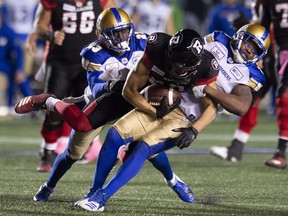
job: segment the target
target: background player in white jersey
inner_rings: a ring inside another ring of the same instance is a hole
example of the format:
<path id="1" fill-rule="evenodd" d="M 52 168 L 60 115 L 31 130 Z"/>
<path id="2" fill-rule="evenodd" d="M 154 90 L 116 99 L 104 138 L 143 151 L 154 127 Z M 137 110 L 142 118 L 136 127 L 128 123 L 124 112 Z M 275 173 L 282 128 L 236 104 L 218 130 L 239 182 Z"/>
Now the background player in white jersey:
<path id="1" fill-rule="evenodd" d="M 146 43 L 147 34 L 135 32 L 133 24 L 129 17 L 122 9 L 110 8 L 101 13 L 97 20 L 97 29 L 100 35 L 100 40 L 95 41 L 84 48 L 81 53 L 83 58 L 82 62 L 87 71 L 89 87 L 92 92 L 93 98 L 101 97 L 101 100 L 94 101 L 82 112 L 78 107 L 73 104 L 68 104 L 53 97 L 49 94 L 44 94 L 30 98 L 23 99 L 16 110 L 23 112 L 23 108 L 28 106 L 28 110 L 41 108 L 47 98 L 47 108 L 56 112 L 72 126 L 75 130 L 71 135 L 69 145 L 65 152 L 57 157 L 49 177 L 46 182 L 35 195 L 34 200 L 40 202 L 47 201 L 54 190 L 57 183 L 70 167 L 75 162 L 81 158 L 86 151 L 94 137 L 100 133 L 102 126 L 122 116 L 134 107 L 124 99 L 121 94 L 125 79 L 130 68 L 132 68 L 142 56 Z M 172 178 L 174 182 L 169 184 L 182 200 L 187 202 L 191 202 L 189 195 L 190 189 L 184 182 L 180 181 L 172 171 L 168 161 L 167 156 L 163 153 L 149 160 L 158 169 L 168 167 L 163 174 L 168 183 Z M 159 168 L 153 163 L 158 160 L 164 162 Z M 36 98 L 38 105 L 30 106 Z M 21 108 L 22 102 L 27 104 Z M 90 191 L 91 195 L 96 191 Z M 106 166 L 105 161 L 102 166 Z"/>
<path id="2" fill-rule="evenodd" d="M 172 7 L 167 0 L 140 0 L 134 5 L 134 9 L 132 17 L 133 23 L 134 21 L 135 28 L 137 31 L 144 32 L 150 34 L 156 32 L 164 32 L 169 34 L 172 35 L 175 33 L 175 28 L 173 18 L 173 12 Z"/>
<path id="3" fill-rule="evenodd" d="M 171 36 L 164 33 L 154 33 L 149 36 L 146 48 L 143 56 L 134 69 L 130 71 L 123 92 L 123 96 L 136 108 L 121 118 L 109 129 L 98 159 L 94 179 L 91 190 L 96 191 L 93 196 L 86 198 L 75 203 L 81 208 L 91 211 L 103 211 L 108 199 L 130 180 L 137 175 L 146 160 L 153 155 L 175 147 L 174 138 L 181 136 L 177 144 L 180 148 L 191 142 L 196 138 L 197 134 L 209 125 L 213 121 L 217 114 L 217 108 L 210 98 L 207 97 L 200 100 L 196 99 L 191 90 L 194 85 L 207 84 L 216 88 L 215 83 L 219 68 L 217 62 L 211 53 L 203 49 L 201 36 L 193 30 L 188 29 L 184 29 Z M 146 84 L 149 80 L 157 85 L 170 86 L 176 86 L 181 93 L 181 103 L 176 103 L 168 107 L 164 96 L 160 106 L 156 107 L 151 106 L 138 91 Z M 118 150 L 120 146 L 131 141 L 139 141 L 129 157 L 122 165 L 109 183 L 103 187 L 105 181 L 115 162 Z"/>

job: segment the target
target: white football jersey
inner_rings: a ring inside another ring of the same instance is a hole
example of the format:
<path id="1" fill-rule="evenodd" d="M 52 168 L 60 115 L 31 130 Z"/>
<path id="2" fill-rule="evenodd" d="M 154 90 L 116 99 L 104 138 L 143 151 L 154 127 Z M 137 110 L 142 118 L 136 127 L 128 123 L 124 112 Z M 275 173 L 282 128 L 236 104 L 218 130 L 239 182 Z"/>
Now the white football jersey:
<path id="1" fill-rule="evenodd" d="M 7 9 L 8 15 L 7 13 L 7 17 L 5 17 L 5 19 L 10 27 L 18 34 L 23 34 L 28 35 L 32 30 L 34 18 L 34 14 L 36 9 L 37 4 L 37 0 L 4 0 L 4 5 Z"/>
<path id="2" fill-rule="evenodd" d="M 213 54 L 213 55 L 219 64 L 219 74 L 217 78 L 216 83 L 218 90 L 227 93 L 231 93 L 231 92 L 235 86 L 241 84 L 249 86 L 253 90 L 258 91 L 262 87 L 266 80 L 264 73 L 258 68 L 256 64 L 244 64 L 236 63 L 233 58 L 233 54 L 229 44 L 230 40 L 229 36 L 228 36 L 221 32 L 217 32 L 217 33 L 209 35 L 204 38 L 205 43 L 204 48 Z"/>
<path id="3" fill-rule="evenodd" d="M 135 27 L 136 31 L 143 32 L 150 34 L 156 32 L 166 32 L 166 23 L 169 17 L 172 16 L 172 10 L 170 5 L 166 2 L 161 0 L 156 3 L 153 3 L 153 1 L 147 0 L 142 0 L 144 1 L 139 1 L 137 5 L 135 7 L 135 13 L 140 17 L 139 21 Z"/>

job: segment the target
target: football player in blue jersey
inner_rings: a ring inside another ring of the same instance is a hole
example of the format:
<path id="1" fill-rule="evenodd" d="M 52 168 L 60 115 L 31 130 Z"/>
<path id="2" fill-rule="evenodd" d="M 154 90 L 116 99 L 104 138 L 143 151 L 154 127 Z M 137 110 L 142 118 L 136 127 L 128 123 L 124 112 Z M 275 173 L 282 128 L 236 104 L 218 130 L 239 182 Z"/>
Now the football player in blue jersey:
<path id="1" fill-rule="evenodd" d="M 213 119 L 213 105 L 206 105 L 204 112 L 199 114 L 195 108 L 200 102 L 196 100 L 190 101 L 185 96 L 184 90 L 180 106 L 174 110 L 168 109 L 154 108 L 136 91 L 150 76 L 162 83 L 173 83 L 178 75 L 178 87 L 188 77 L 195 82 L 190 83 L 194 96 L 205 99 L 209 96 L 224 108 L 239 115 L 243 115 L 248 110 L 252 100 L 251 89 L 257 91 L 265 82 L 265 76 L 257 66 L 256 62 L 262 59 L 266 54 L 270 44 L 270 37 L 268 32 L 262 25 L 245 25 L 231 38 L 223 32 L 215 32 L 205 38 L 205 50 L 210 51 L 218 61 L 209 61 L 207 54 L 202 56 L 200 61 L 191 61 L 193 55 L 188 52 L 176 52 L 187 36 L 185 30 L 172 36 L 166 53 L 163 45 L 167 39 L 160 34 L 153 34 L 149 36 L 146 50 L 142 59 L 130 74 L 123 91 L 124 97 L 138 108 L 121 118 L 109 129 L 101 151 L 99 157 L 92 188 L 99 188 L 94 194 L 75 203 L 80 208 L 90 211 L 103 211 L 109 198 L 130 180 L 137 175 L 145 160 L 155 153 L 164 151 L 177 145 L 181 149 L 189 146 L 196 138 L 199 131 L 203 130 Z M 108 184 L 101 188 L 113 166 L 113 162 L 119 147 L 133 140 L 140 140 L 130 155 Z M 213 70 L 203 69 L 203 64 L 218 67 L 218 62 L 220 67 L 219 74 L 216 80 L 216 88 L 207 80 L 213 80 Z M 191 124 L 182 122 L 188 109 L 194 118 Z M 194 39 L 194 44 L 183 46 L 188 50 L 192 51 L 196 47 Z M 102 160 L 108 158 L 111 163 L 106 163 L 105 167 L 100 165 Z M 190 31 L 188 35 L 193 35 Z M 115 153 L 111 153 L 114 149 Z"/>
<path id="2" fill-rule="evenodd" d="M 21 100 L 16 107 L 16 112 L 23 113 L 43 108 L 56 112 L 76 130 L 71 133 L 69 144 L 66 150 L 56 158 L 51 172 L 45 184 L 41 186 L 39 190 L 34 197 L 34 201 L 40 202 L 47 201 L 53 192 L 57 183 L 72 165 L 83 156 L 93 139 L 101 132 L 102 126 L 121 117 L 134 107 L 123 98 L 121 94 L 124 83 L 129 70 L 135 65 L 142 56 L 146 45 L 147 34 L 135 32 L 133 24 L 126 12 L 119 8 L 111 8 L 102 12 L 97 21 L 97 29 L 101 38 L 84 47 L 81 53 L 82 57 L 82 63 L 87 72 L 89 87 L 85 90 L 92 93 L 92 102 L 82 112 L 76 105 L 63 102 L 56 98 L 50 94 L 42 94 Z M 170 166 L 166 155 L 163 153 L 149 160 L 156 168 L 162 172 L 167 182 L 183 201 L 190 202 L 194 201 L 191 197 L 191 189 L 174 174 Z M 91 196 L 95 191 L 91 190 L 86 196 Z M 85 96 L 89 99 L 89 93 Z M 105 166 L 105 162 L 101 166 Z"/>

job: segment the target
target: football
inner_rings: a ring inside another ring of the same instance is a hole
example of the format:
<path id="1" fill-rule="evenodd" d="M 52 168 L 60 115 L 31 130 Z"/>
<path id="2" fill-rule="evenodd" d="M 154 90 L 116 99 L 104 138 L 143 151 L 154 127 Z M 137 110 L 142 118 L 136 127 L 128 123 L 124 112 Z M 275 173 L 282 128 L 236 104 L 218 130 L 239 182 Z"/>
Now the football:
<path id="1" fill-rule="evenodd" d="M 163 97 L 166 96 L 167 98 L 167 105 L 172 105 L 178 101 L 181 97 L 181 95 L 179 91 L 172 87 L 167 87 L 159 85 L 151 85 L 147 87 L 141 92 L 144 97 L 149 103 L 150 104 L 155 107 L 159 106 Z"/>

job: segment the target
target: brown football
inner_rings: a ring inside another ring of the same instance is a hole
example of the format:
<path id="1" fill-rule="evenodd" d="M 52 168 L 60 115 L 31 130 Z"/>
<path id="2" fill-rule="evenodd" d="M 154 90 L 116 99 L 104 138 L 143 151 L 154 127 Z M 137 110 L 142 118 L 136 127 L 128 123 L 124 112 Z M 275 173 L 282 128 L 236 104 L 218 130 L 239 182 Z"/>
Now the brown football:
<path id="1" fill-rule="evenodd" d="M 179 91 L 172 87 L 168 87 L 160 85 L 150 85 L 142 91 L 142 93 L 144 97 L 151 105 L 155 107 L 159 106 L 162 99 L 165 95 L 167 98 L 167 105 L 172 105 L 178 101 L 181 97 L 181 95 Z"/>

